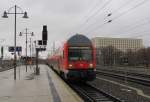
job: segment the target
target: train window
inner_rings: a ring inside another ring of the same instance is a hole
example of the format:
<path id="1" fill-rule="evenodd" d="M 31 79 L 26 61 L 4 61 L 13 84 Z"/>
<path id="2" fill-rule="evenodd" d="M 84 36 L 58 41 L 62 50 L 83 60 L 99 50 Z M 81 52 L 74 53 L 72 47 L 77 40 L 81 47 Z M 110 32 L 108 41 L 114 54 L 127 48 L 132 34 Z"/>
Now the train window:
<path id="1" fill-rule="evenodd" d="M 91 61 L 92 59 L 92 49 L 82 49 L 84 48 L 80 49 L 79 48 L 77 49 L 69 49 L 68 57 L 70 61 L 83 60 L 87 61 Z"/>

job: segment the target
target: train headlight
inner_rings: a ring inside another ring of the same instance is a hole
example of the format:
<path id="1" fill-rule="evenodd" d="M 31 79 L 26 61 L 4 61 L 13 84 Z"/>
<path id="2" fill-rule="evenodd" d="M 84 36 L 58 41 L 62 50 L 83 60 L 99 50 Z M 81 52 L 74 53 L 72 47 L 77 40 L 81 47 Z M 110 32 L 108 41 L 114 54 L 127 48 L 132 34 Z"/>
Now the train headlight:
<path id="1" fill-rule="evenodd" d="M 93 64 L 91 62 L 89 65 L 90 68 L 93 68 Z"/>
<path id="2" fill-rule="evenodd" d="M 71 64 L 69 64 L 69 68 L 72 68 L 74 66 Z"/>

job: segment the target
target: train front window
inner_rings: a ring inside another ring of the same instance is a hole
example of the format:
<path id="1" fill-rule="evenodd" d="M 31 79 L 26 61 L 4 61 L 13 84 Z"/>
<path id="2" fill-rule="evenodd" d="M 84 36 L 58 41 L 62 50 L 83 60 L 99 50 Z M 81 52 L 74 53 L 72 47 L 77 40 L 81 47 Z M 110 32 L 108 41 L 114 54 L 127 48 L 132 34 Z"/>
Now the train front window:
<path id="1" fill-rule="evenodd" d="M 92 49 L 88 47 L 87 48 L 83 48 L 78 47 L 74 48 L 69 48 L 68 57 L 70 61 L 83 60 L 87 61 L 91 61 L 92 59 Z"/>

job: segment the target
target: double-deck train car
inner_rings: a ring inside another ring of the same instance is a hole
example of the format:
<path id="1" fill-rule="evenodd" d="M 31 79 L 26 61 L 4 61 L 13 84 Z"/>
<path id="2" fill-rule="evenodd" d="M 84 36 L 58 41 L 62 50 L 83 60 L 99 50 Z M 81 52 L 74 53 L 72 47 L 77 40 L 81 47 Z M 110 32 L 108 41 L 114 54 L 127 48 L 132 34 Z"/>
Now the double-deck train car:
<path id="1" fill-rule="evenodd" d="M 57 49 L 54 55 L 48 57 L 48 64 L 60 74 L 63 78 L 71 80 L 78 79 L 76 80 L 81 80 L 90 81 L 95 79 L 96 77 L 96 72 L 95 74 L 96 68 L 96 60 L 95 56 L 96 54 L 94 46 L 92 44 L 91 40 L 89 39 L 85 36 L 80 34 L 76 34 L 68 39 L 64 44 L 62 48 Z"/>

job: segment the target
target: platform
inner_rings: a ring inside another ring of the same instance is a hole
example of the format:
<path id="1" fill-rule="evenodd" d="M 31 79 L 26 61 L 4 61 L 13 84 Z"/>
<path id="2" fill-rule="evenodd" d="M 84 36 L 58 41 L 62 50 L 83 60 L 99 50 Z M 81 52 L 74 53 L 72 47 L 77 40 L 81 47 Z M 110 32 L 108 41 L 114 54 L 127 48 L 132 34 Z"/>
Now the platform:
<path id="1" fill-rule="evenodd" d="M 81 98 L 65 83 L 47 66 L 45 65 L 40 65 L 40 70 L 41 72 L 39 76 L 36 76 L 33 72 L 33 68 L 28 67 L 28 71 L 26 73 L 25 68 L 25 66 L 23 66 L 17 67 L 17 79 L 18 80 L 14 81 L 13 77 L 13 69 L 7 71 L 1 72 L 0 73 L 0 102 L 83 102 Z"/>

